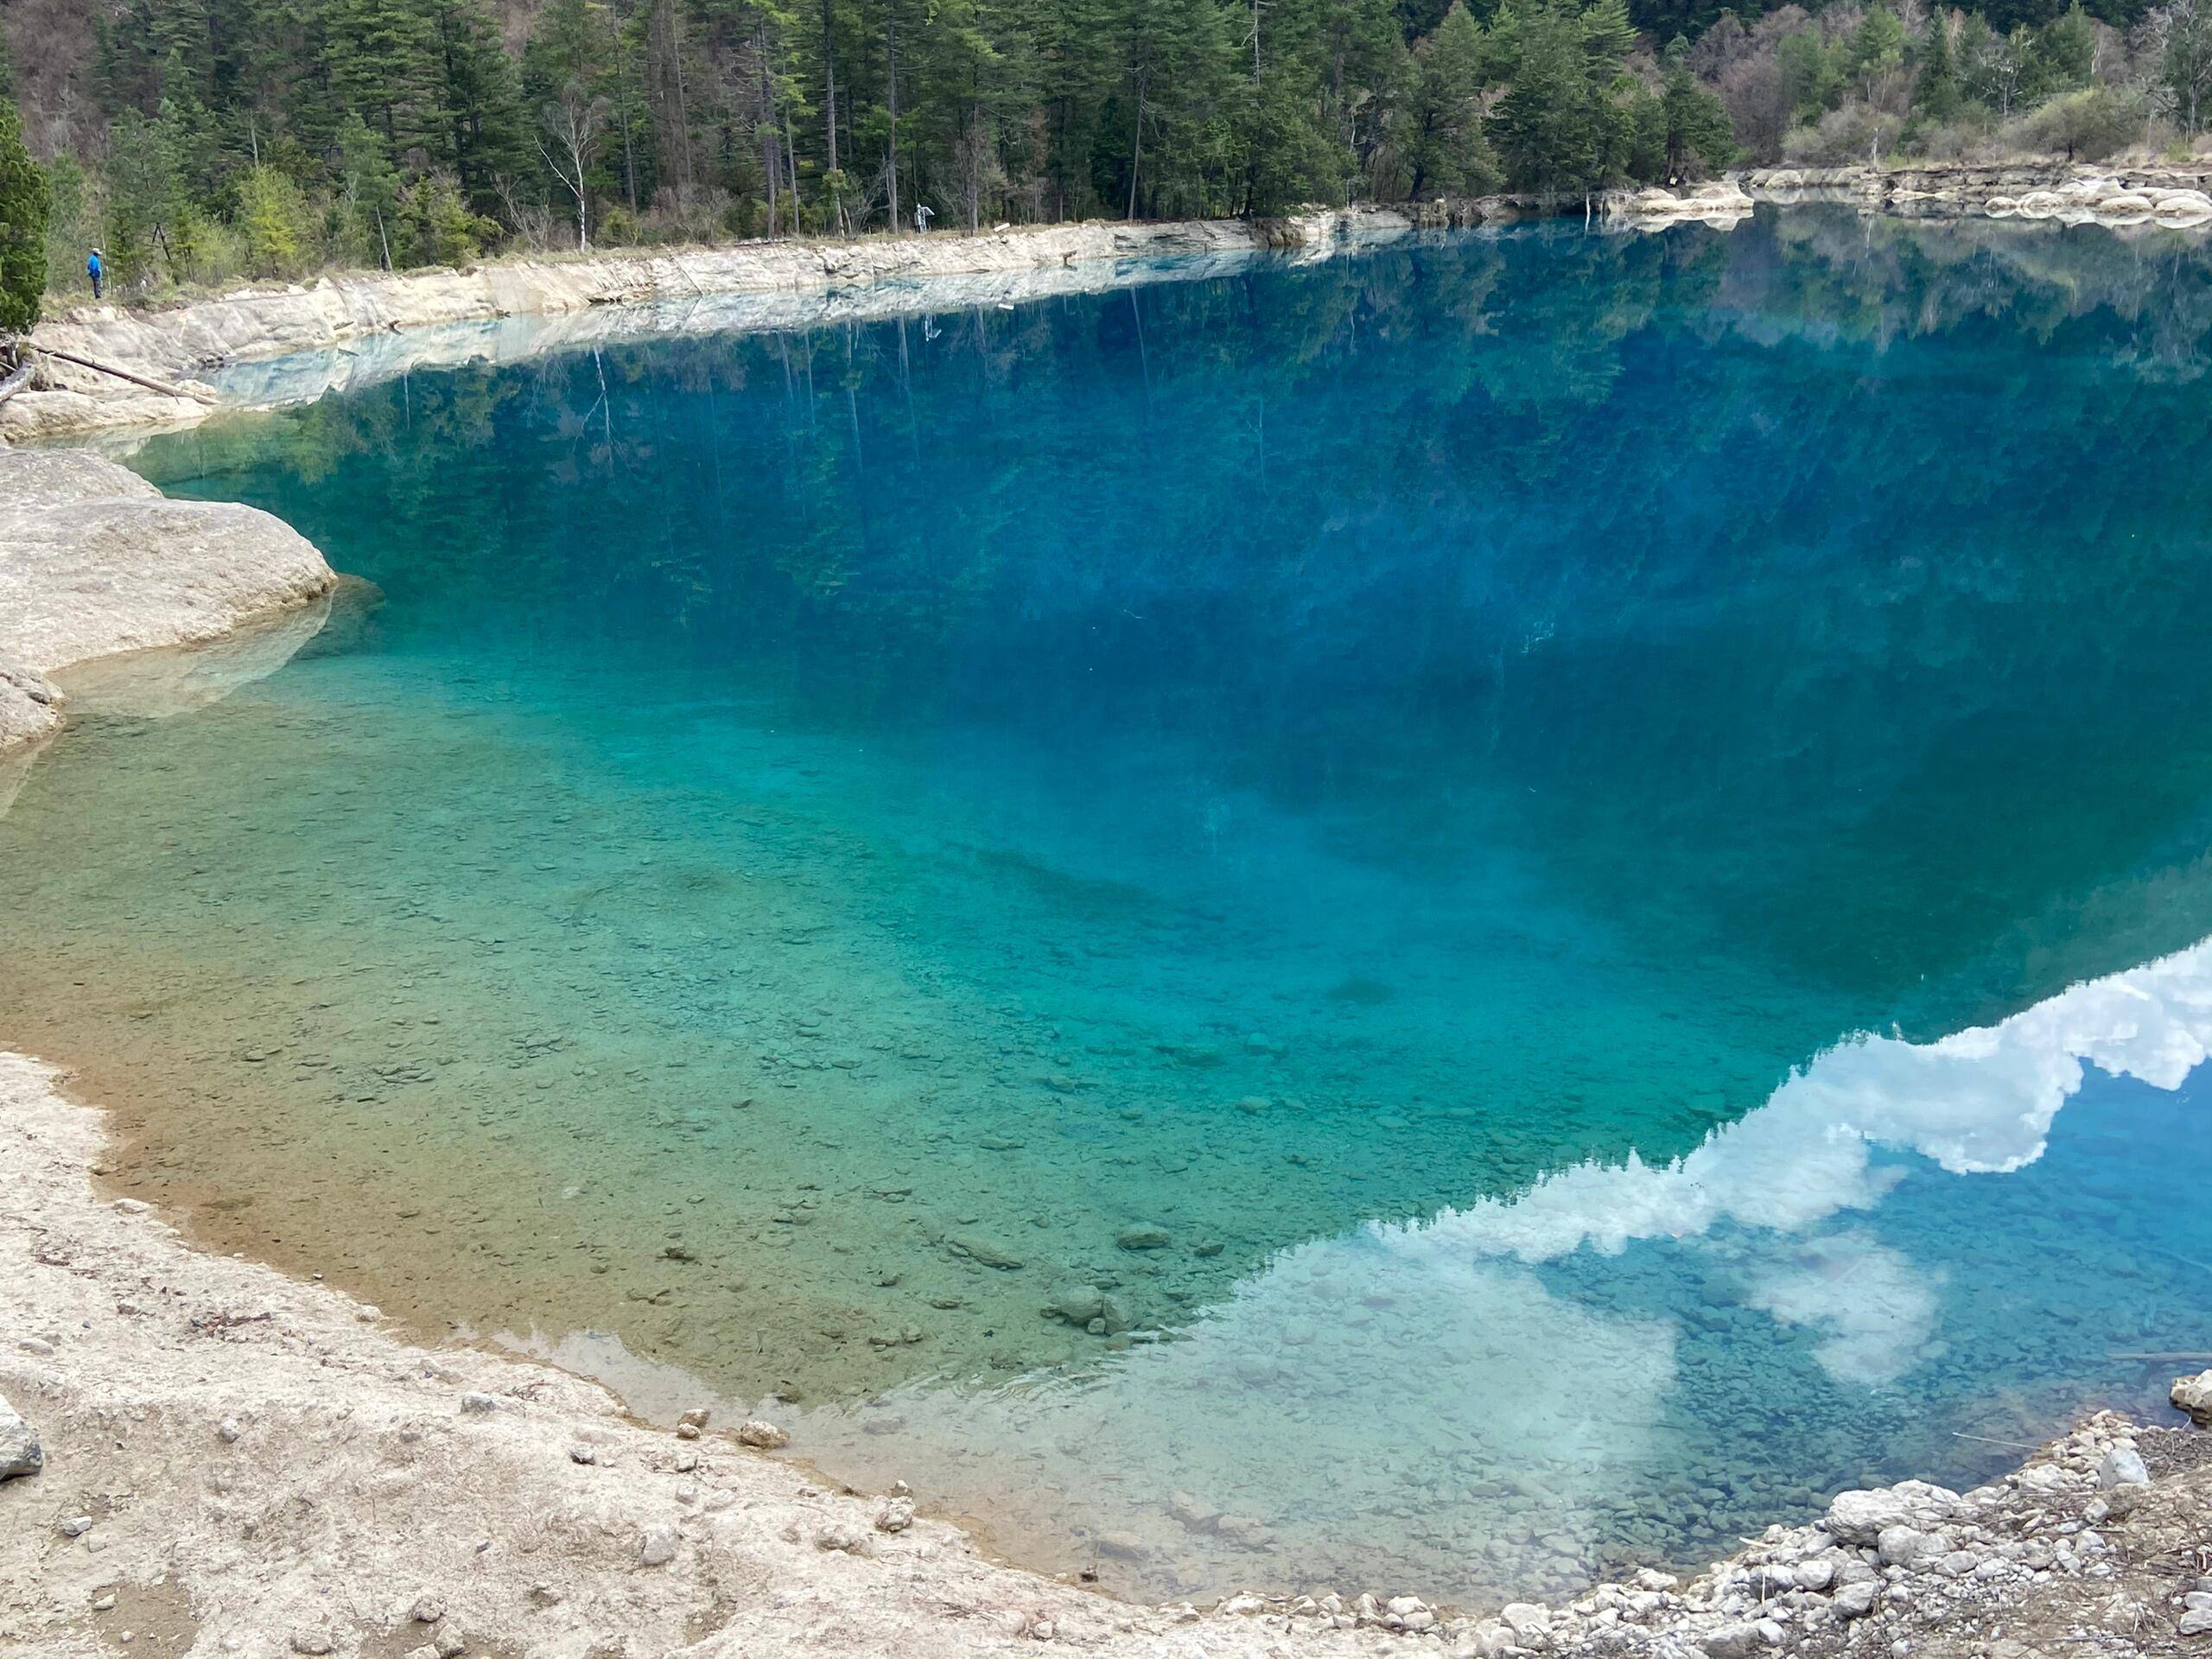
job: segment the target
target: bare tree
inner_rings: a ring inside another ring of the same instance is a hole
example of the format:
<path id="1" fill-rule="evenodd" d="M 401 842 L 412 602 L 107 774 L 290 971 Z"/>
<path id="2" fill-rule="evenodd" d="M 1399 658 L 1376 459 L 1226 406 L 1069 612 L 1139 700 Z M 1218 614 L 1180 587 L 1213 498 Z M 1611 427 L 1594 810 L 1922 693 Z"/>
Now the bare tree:
<path id="1" fill-rule="evenodd" d="M 2193 138 L 2212 116 L 2212 7 L 2203 0 L 2170 0 L 2170 3 L 2147 15 L 2141 27 L 2145 57 L 2156 62 L 2154 88 L 2161 107 Z"/>
<path id="2" fill-rule="evenodd" d="M 589 95 L 582 86 L 572 82 L 543 111 L 543 133 L 537 139 L 537 146 L 550 169 L 575 199 L 578 251 L 588 252 L 588 178 L 606 116 L 605 101 Z"/>
<path id="3" fill-rule="evenodd" d="M 1000 162 L 995 140 L 980 110 L 972 111 L 954 143 L 951 160 L 960 202 L 969 233 L 979 231 L 982 203 L 987 196 L 995 198 L 1007 183 L 1004 171 Z"/>

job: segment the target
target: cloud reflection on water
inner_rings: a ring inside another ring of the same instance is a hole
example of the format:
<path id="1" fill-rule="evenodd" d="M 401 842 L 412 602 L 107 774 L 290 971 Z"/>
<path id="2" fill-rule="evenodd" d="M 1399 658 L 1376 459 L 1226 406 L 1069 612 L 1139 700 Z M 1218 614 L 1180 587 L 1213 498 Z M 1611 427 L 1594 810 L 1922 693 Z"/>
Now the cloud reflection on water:
<path id="1" fill-rule="evenodd" d="M 2212 941 L 2140 968 L 2078 985 L 1998 1024 L 1923 1044 L 1866 1036 L 1824 1052 L 1754 1111 L 1675 1163 L 1575 1166 L 1516 1195 L 1283 1250 L 1173 1338 L 1132 1347 L 1085 1376 L 1037 1376 L 987 1391 L 916 1385 L 862 1408 L 812 1413 L 801 1438 L 806 1454 L 859 1482 L 904 1476 L 1034 1556 L 1068 1565 L 1104 1558 L 1108 1583 L 1147 1596 L 1235 1582 L 1303 1587 L 1370 1582 L 1377 1560 L 1397 1561 L 1404 1582 L 1473 1598 L 1570 1587 L 1613 1561 L 1694 1552 L 1694 1541 L 1781 1516 L 1866 1467 L 1885 1410 L 1942 1417 L 1925 1368 L 1972 1363 L 1974 1333 L 1946 1332 L 1946 1221 L 1877 1230 L 1884 1211 L 1939 1208 L 1948 1174 L 1967 1181 L 2023 1170 L 2044 1156 L 2056 1117 L 2094 1068 L 2171 1091 L 2204 1057 L 2212 1025 Z"/>

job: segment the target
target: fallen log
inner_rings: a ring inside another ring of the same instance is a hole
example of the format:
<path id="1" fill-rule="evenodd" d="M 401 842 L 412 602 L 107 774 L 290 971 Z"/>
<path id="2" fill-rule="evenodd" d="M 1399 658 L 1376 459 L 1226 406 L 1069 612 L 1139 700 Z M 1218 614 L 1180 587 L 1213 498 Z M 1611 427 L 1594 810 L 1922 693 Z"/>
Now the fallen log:
<path id="1" fill-rule="evenodd" d="M 35 371 L 35 360 L 27 349 L 22 353 L 16 367 L 0 381 L 0 404 L 3 404 L 17 391 L 29 385 Z"/>
<path id="2" fill-rule="evenodd" d="M 48 346 L 37 347 L 53 358 L 127 381 L 162 395 L 208 404 L 215 401 L 209 394 L 167 384 L 119 367 Z"/>

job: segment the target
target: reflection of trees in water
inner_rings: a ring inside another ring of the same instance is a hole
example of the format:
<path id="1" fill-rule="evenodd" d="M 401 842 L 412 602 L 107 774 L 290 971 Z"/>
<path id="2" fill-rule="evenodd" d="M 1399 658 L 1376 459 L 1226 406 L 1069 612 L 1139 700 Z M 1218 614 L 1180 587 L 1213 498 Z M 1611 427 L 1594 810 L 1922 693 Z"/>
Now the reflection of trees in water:
<path id="1" fill-rule="evenodd" d="M 2212 932 L 2196 883 L 2165 875 L 2202 826 L 2212 695 L 2198 667 L 2212 605 L 2204 572 L 2212 441 L 2190 393 L 2212 332 L 2212 258 L 2178 239 L 1989 224 L 1924 226 L 1807 210 L 1734 231 L 1618 238 L 1551 227 L 1026 306 L 757 338 L 656 340 L 507 370 L 444 372 L 149 451 L 153 469 L 226 471 L 393 594 L 568 652 L 695 659 L 793 696 L 810 718 L 982 721 L 1062 747 L 1071 734 L 1146 732 L 1205 753 L 1223 780 L 1311 816 L 1353 857 L 1450 866 L 1475 842 L 1512 841 L 1591 911 L 1658 939 L 1770 951 L 1780 972 L 1834 984 L 1873 1021 L 1977 1014 Z"/>

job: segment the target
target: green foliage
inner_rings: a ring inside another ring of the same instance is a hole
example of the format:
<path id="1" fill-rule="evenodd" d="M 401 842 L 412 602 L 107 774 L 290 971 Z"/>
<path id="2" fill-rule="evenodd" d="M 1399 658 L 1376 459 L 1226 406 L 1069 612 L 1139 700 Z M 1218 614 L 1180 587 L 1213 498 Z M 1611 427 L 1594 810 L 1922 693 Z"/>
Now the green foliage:
<path id="1" fill-rule="evenodd" d="M 1777 58 L 1789 107 L 1796 120 L 1815 119 L 1834 106 L 1847 79 L 1839 55 L 1831 50 L 1817 30 L 1808 27 L 1785 35 L 1777 47 Z"/>
<path id="2" fill-rule="evenodd" d="M 340 240 L 355 262 L 391 269 L 393 264 L 391 237 L 403 189 L 400 174 L 390 159 L 382 139 L 356 111 L 349 111 L 336 134 L 340 158 L 339 192 L 336 206 Z"/>
<path id="3" fill-rule="evenodd" d="M 1931 11 L 1914 54 L 1917 70 L 1913 100 L 1915 110 L 1938 123 L 1953 121 L 1960 115 L 1964 101 L 1952 46 L 1948 19 L 1941 10 Z"/>
<path id="4" fill-rule="evenodd" d="M 1601 0 L 1582 10 L 1564 0 L 1520 15 L 1513 33 L 1510 84 L 1488 118 L 1487 132 L 1515 188 L 1540 193 L 1575 194 L 1595 190 L 1624 174 L 1633 130 L 1628 111 L 1611 93 L 1620 59 L 1607 51 L 1626 22 L 1619 0 Z"/>
<path id="5" fill-rule="evenodd" d="M 394 251 L 399 262 L 410 266 L 465 267 L 480 257 L 485 243 L 496 238 L 499 226 L 471 212 L 454 180 L 438 174 L 419 178 L 405 193 L 397 210 L 398 238 Z"/>
<path id="6" fill-rule="evenodd" d="M 1276 213 L 1303 203 L 1483 194 L 1503 184 L 1571 196 L 1621 181 L 1708 175 L 1739 154 L 1730 112 L 1757 153 L 1862 160 L 1908 137 L 1957 150 L 1989 137 L 2093 153 L 2131 124 L 2139 100 L 2078 98 L 2114 71 L 2154 80 L 2158 111 L 2190 133 L 2212 117 L 2212 0 L 2168 0 L 2123 51 L 2099 52 L 2101 21 L 2136 17 L 2145 0 L 1984 0 L 1980 13 L 1936 12 L 1908 39 L 1892 1 L 1760 20 L 1770 1 L 1724 14 L 1715 0 L 96 0 L 92 62 L 67 67 L 97 106 L 78 126 L 96 147 L 54 175 L 68 203 L 53 271 L 73 284 L 86 244 L 104 246 L 118 298 L 331 259 L 363 266 L 465 264 L 505 243 L 655 242 L 736 235 L 910 228 L 918 202 L 947 230 L 1007 219 Z"/>
<path id="7" fill-rule="evenodd" d="M 314 236 L 314 213 L 296 182 L 272 167 L 251 168 L 238 182 L 238 226 L 245 238 L 247 270 L 257 277 L 294 275 L 307 263 Z"/>
<path id="8" fill-rule="evenodd" d="M 1432 35 L 1414 48 L 1413 70 L 1392 123 L 1391 134 L 1400 162 L 1408 174 L 1403 194 L 1410 200 L 1432 194 L 1478 195 L 1495 188 L 1502 178 L 1497 157 L 1484 131 L 1483 93 L 1489 79 L 1491 44 L 1465 4 L 1454 3 Z"/>
<path id="9" fill-rule="evenodd" d="M 2184 133 L 2193 137 L 2212 119 L 2212 5 L 2198 0 L 2169 5 L 2160 20 L 2163 39 L 2158 59 L 2158 86 L 2162 104 Z"/>
<path id="10" fill-rule="evenodd" d="M 2023 123 L 2024 139 L 2034 147 L 2075 160 L 2099 161 L 2143 138 L 2150 114 L 2147 100 L 2139 92 L 2098 86 L 2063 94 L 2034 111 Z"/>
<path id="11" fill-rule="evenodd" d="M 1349 153 L 1321 124 L 1319 109 L 1296 77 L 1281 70 L 1266 73 L 1249 91 L 1243 137 L 1249 186 L 1246 210 L 1257 213 L 1274 213 L 1309 202 L 1342 202 L 1353 162 Z"/>
<path id="12" fill-rule="evenodd" d="M 2087 87 L 2092 79 L 2096 55 L 2096 29 L 2076 0 L 2065 12 L 2034 32 L 2026 78 L 2031 97 L 2039 98 Z"/>
<path id="13" fill-rule="evenodd" d="M 1882 79 L 1901 69 L 1904 60 L 1904 30 L 1896 13 L 1878 3 L 1868 10 L 1847 43 L 1843 56 L 1844 73 L 1863 96 L 1871 98 Z"/>
<path id="14" fill-rule="evenodd" d="M 1688 65 L 1686 41 L 1676 42 L 1681 50 L 1670 48 L 1664 86 L 1658 101 L 1664 177 L 1674 181 L 1719 170 L 1734 160 L 1738 151 L 1727 111 L 1718 97 L 1700 86 Z"/>
<path id="15" fill-rule="evenodd" d="M 0 334 L 26 333 L 37 321 L 47 276 L 47 234 L 51 203 L 50 183 L 23 143 L 20 118 L 12 101 L 0 98 Z"/>

